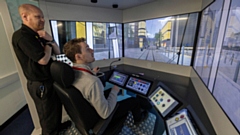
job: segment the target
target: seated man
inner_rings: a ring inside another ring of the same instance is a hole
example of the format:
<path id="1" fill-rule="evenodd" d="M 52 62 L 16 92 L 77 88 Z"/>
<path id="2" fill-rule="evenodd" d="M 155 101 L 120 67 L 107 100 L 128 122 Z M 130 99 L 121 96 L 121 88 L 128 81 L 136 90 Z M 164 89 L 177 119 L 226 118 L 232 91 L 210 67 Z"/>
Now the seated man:
<path id="1" fill-rule="evenodd" d="M 101 118 L 105 119 L 111 114 L 115 107 L 117 102 L 117 95 L 120 89 L 116 86 L 113 86 L 111 90 L 107 95 L 104 89 L 103 85 L 99 78 L 95 74 L 100 70 L 94 67 L 93 72 L 89 66 L 89 64 L 95 61 L 93 49 L 89 48 L 88 44 L 86 44 L 84 38 L 76 38 L 78 39 L 73 39 L 69 41 L 64 45 L 63 50 L 65 54 L 73 63 L 73 68 L 75 72 L 75 80 L 73 84 L 82 94 L 85 99 L 93 106 Z M 139 99 L 132 97 L 119 102 L 119 106 L 112 118 L 111 124 L 113 124 L 122 118 L 127 116 L 129 110 L 133 115 L 135 124 L 138 124 L 148 116 L 148 112 L 141 109 Z"/>

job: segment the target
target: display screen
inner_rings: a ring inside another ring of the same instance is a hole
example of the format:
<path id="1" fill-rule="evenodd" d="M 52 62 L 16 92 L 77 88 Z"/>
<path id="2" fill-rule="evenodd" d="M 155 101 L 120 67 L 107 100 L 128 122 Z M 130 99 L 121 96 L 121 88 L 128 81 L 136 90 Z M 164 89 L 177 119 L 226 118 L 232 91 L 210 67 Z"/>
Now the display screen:
<path id="1" fill-rule="evenodd" d="M 166 121 L 168 129 L 168 131 L 169 135 L 197 135 L 197 134 L 188 116 L 186 111 L 183 112 L 171 118 Z"/>
<path id="2" fill-rule="evenodd" d="M 126 82 L 128 75 L 115 71 L 114 71 L 111 76 L 109 80 L 111 82 L 117 84 L 121 86 L 124 86 L 125 82 Z"/>
<path id="3" fill-rule="evenodd" d="M 126 85 L 126 87 L 138 93 L 145 95 L 147 94 L 150 88 L 151 84 L 151 82 L 143 80 L 138 78 L 132 77 L 130 77 Z"/>
<path id="4" fill-rule="evenodd" d="M 196 33 L 197 27 L 198 13 L 191 13 L 189 14 L 184 14 L 173 16 L 169 16 L 158 18 L 144 20 L 133 22 L 124 23 L 124 57 L 159 62 L 169 63 L 173 64 L 186 65 L 190 66 L 192 57 L 191 53 L 194 45 L 194 38 Z M 184 46 L 182 50 L 186 53 L 179 55 L 175 55 L 175 50 L 180 47 L 181 49 L 181 45 Z M 178 61 L 179 56 L 185 57 Z M 185 39 L 180 41 L 180 38 Z M 186 29 L 186 31 L 183 30 Z"/>
<path id="5" fill-rule="evenodd" d="M 157 87 L 153 93 L 149 96 L 149 98 L 157 109 L 161 114 L 164 117 L 168 115 L 174 108 L 176 108 L 179 103 L 161 87 L 159 87 L 161 86 Z"/>

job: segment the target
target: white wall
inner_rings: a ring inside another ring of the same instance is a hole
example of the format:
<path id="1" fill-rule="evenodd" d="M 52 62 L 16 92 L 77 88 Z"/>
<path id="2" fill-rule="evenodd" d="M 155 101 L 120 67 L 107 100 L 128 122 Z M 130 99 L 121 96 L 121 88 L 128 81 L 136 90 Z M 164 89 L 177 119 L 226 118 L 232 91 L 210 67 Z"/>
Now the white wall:
<path id="1" fill-rule="evenodd" d="M 47 18 L 51 19 L 52 20 L 65 20 L 80 21 L 84 21 L 103 22 L 122 22 L 122 11 L 117 9 L 109 9 L 101 8 L 91 7 L 76 5 L 64 4 L 47 2 L 43 1 L 39 1 L 39 7 L 42 9 L 46 19 L 48 22 Z"/>
<path id="2" fill-rule="evenodd" d="M 210 4 L 215 0 L 202 0 L 202 10 L 206 7 L 210 5 L 208 4 Z"/>
<path id="3" fill-rule="evenodd" d="M 5 0 L 0 0 L 0 36 L 0 47 L 1 45 L 0 54 L 0 107 L 0 125 L 1 125 L 25 105 L 26 105 L 26 101 L 24 95 L 22 86 L 19 77 L 17 69 L 15 63 L 14 56 L 12 52 L 13 51 L 11 45 L 11 37 L 14 30 L 12 24 L 8 10 Z"/>
<path id="4" fill-rule="evenodd" d="M 186 66 L 170 64 L 167 63 L 157 62 L 142 60 L 130 58 L 123 58 L 123 63 L 127 65 L 130 65 L 139 67 L 153 70 L 158 71 L 164 72 L 166 73 L 175 74 L 181 76 L 190 77 L 191 69 L 191 67 L 190 66 Z"/>
<path id="5" fill-rule="evenodd" d="M 39 5 L 42 10 L 43 10 L 45 17 L 47 23 L 49 19 L 52 20 L 63 20 L 82 21 L 105 22 L 124 22 L 122 23 L 136 21 L 147 19 L 163 17 L 171 15 L 183 14 L 191 12 L 198 12 L 202 10 L 206 6 L 214 0 L 180 0 L 182 1 L 176 0 L 157 0 L 157 1 L 146 4 L 131 8 L 123 10 L 114 9 L 110 9 L 91 7 L 75 5 L 46 2 L 44 1 L 39 1 Z"/>
<path id="6" fill-rule="evenodd" d="M 127 9 L 123 11 L 123 22 L 129 22 L 143 20 L 147 19 L 163 17 L 173 15 L 183 14 L 193 12 L 197 12 L 201 11 L 202 7 L 202 0 L 157 0 L 157 1 L 150 3 L 138 6 L 133 8 Z M 214 1 L 212 0 L 204 0 L 207 1 Z"/>

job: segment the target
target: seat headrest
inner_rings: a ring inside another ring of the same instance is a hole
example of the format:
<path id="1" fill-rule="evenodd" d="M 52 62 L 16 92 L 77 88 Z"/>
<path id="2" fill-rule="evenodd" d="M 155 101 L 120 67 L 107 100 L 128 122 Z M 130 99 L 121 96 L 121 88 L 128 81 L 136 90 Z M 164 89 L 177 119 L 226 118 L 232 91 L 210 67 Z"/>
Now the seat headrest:
<path id="1" fill-rule="evenodd" d="M 69 87 L 73 82 L 75 77 L 73 69 L 67 64 L 62 62 L 56 61 L 52 62 L 52 63 L 50 67 L 50 70 L 53 80 L 63 87 Z"/>

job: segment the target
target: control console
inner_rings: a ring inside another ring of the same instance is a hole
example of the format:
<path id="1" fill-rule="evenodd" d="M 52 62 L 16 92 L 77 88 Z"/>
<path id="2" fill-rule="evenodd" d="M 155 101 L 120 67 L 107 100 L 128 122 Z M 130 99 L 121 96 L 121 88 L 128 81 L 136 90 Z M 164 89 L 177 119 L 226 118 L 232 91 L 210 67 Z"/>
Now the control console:
<path id="1" fill-rule="evenodd" d="M 185 110 L 183 110 L 178 114 L 167 120 L 166 119 L 166 124 L 168 128 L 168 134 L 171 135 L 197 135 L 195 128 L 194 128 L 189 116 L 187 110 L 183 109 Z"/>
<path id="2" fill-rule="evenodd" d="M 143 96 L 147 96 L 150 91 L 150 90 L 152 83 L 151 81 L 138 77 L 140 76 L 135 76 L 132 74 L 128 74 L 120 72 L 121 71 L 114 70 L 111 75 L 109 79 L 107 80 L 111 83 L 120 86 L 122 88 L 126 89 L 135 93 Z"/>
<path id="3" fill-rule="evenodd" d="M 144 95 L 145 95 L 147 94 L 151 84 L 152 83 L 145 80 L 139 79 L 141 78 L 130 77 L 126 85 L 126 88 L 128 88 L 134 91 L 135 92 L 140 93 Z"/>
<path id="4" fill-rule="evenodd" d="M 113 71 L 113 72 L 110 78 L 109 77 L 109 81 L 117 85 L 124 86 L 126 81 L 128 77 L 128 75 L 121 73 L 117 71 Z"/>
<path id="5" fill-rule="evenodd" d="M 168 115 L 168 114 L 180 103 L 176 100 L 166 92 L 163 88 L 159 86 L 160 87 L 157 87 L 155 91 L 149 96 L 149 98 L 154 105 L 161 114 L 164 117 Z"/>

